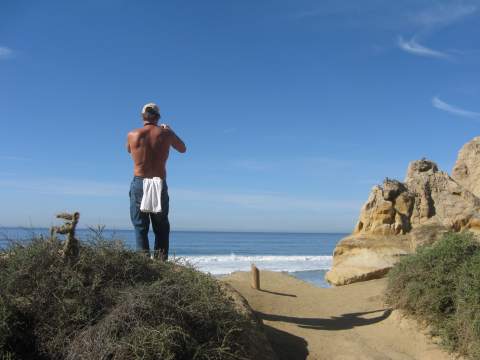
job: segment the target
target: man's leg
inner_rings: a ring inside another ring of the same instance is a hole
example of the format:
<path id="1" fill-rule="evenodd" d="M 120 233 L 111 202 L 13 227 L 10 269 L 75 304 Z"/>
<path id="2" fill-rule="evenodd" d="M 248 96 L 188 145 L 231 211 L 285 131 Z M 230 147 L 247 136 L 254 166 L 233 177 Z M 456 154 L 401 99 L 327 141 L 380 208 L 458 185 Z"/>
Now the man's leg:
<path id="1" fill-rule="evenodd" d="M 155 236 L 154 257 L 164 260 L 168 259 L 169 246 L 169 242 L 170 224 L 168 219 L 169 207 L 169 203 L 168 188 L 165 182 L 162 189 L 161 200 L 162 209 L 161 213 L 155 214 L 150 214 L 152 222 L 152 226 Z"/>
<path id="2" fill-rule="evenodd" d="M 135 233 L 136 242 L 137 250 L 143 252 L 147 255 L 149 255 L 149 243 L 148 238 L 149 224 L 150 222 L 148 213 L 144 213 L 140 211 L 140 206 L 143 194 L 143 180 L 139 178 L 134 178 L 131 184 L 130 193 L 130 210 L 131 220 L 134 227 Z"/>

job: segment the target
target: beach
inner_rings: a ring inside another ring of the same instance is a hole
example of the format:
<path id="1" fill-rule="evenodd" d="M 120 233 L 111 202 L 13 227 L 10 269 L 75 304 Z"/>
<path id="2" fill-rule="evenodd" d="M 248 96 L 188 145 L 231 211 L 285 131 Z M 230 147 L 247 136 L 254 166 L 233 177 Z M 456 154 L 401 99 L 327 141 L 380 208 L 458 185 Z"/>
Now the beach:
<path id="1" fill-rule="evenodd" d="M 321 360 L 325 359 L 360 360 L 385 359 L 406 360 L 410 359 L 423 360 L 445 360 L 454 358 L 439 347 L 414 320 L 404 318 L 397 311 L 392 312 L 383 302 L 383 292 L 386 286 L 386 279 L 374 280 L 335 288 L 320 288 L 283 273 L 261 271 L 261 290 L 255 290 L 250 287 L 250 272 L 236 272 L 223 279 L 237 290 L 245 298 L 264 324 L 265 332 L 280 360 L 286 359 L 297 360 Z"/>
<path id="2" fill-rule="evenodd" d="M 172 232 L 172 241 L 175 261 L 187 262 L 199 270 L 229 284 L 246 299 L 255 314 L 263 323 L 264 332 L 280 360 L 331 359 L 387 359 L 446 360 L 455 358 L 440 348 L 414 320 L 405 318 L 397 311 L 392 311 L 384 302 L 384 291 L 386 287 L 386 279 L 372 280 L 339 287 L 330 287 L 324 280 L 325 273 L 331 266 L 331 254 L 337 240 L 343 234 L 238 233 L 206 232 Z M 133 233 L 129 231 L 119 231 L 105 230 L 106 239 L 122 239 L 128 248 L 134 248 Z M 255 263 L 260 270 L 260 290 L 251 289 L 251 275 L 249 271 L 251 263 Z M 3 229 L 8 238 L 25 239 L 27 230 L 19 228 Z M 78 234 L 83 241 L 89 241 L 92 234 L 82 229 Z M 34 233 L 43 234 L 45 230 L 38 229 Z"/>

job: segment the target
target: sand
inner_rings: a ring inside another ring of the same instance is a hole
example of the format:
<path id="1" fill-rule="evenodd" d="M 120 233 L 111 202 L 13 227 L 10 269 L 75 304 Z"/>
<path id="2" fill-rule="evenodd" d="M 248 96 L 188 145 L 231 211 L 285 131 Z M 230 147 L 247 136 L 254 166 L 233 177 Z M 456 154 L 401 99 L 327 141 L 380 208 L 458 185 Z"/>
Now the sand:
<path id="1" fill-rule="evenodd" d="M 357 360 L 370 359 L 390 359 L 399 360 L 410 359 L 435 360 L 454 359 L 455 357 L 441 350 L 425 332 L 421 330 L 415 321 L 403 317 L 397 312 L 393 312 L 385 306 L 382 295 L 387 281 L 381 279 L 334 288 L 325 289 L 314 286 L 285 274 L 272 272 L 261 271 L 261 291 L 250 288 L 250 273 L 235 273 L 223 279 L 241 293 L 264 323 L 266 334 L 279 358 L 296 360 L 313 359 L 353 359 Z"/>

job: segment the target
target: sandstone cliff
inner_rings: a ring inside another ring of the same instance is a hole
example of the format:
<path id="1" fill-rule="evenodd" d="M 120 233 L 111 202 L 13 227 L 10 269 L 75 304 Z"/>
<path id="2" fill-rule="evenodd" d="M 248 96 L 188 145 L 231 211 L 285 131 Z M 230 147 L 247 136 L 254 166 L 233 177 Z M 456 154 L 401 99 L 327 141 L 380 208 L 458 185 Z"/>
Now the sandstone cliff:
<path id="1" fill-rule="evenodd" d="M 454 180 L 480 198 L 480 137 L 476 137 L 471 141 L 464 145 L 460 151 L 456 162 L 452 172 L 452 176 Z"/>
<path id="2" fill-rule="evenodd" d="M 352 234 L 339 242 L 334 251 L 333 267 L 326 275 L 326 280 L 335 285 L 341 285 L 381 277 L 398 261 L 400 256 L 411 253 L 420 245 L 435 242 L 445 231 L 458 231 L 465 230 L 480 231 L 480 198 L 474 194 L 480 194 L 480 136 L 463 147 L 453 171 L 453 179 L 445 172 L 440 171 L 435 163 L 425 159 L 414 161 L 409 165 L 404 183 L 386 178 L 384 183 L 373 188 L 367 201 L 361 210 L 359 220 Z"/>

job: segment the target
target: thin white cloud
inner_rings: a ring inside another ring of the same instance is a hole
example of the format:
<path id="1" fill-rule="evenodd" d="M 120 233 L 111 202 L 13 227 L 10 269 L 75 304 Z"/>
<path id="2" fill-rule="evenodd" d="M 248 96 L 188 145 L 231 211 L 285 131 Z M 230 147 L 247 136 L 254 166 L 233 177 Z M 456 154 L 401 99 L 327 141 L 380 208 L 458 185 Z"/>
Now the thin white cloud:
<path id="1" fill-rule="evenodd" d="M 456 2 L 448 4 L 440 4 L 438 3 L 423 10 L 410 17 L 411 22 L 419 27 L 417 33 L 409 40 L 405 40 L 399 36 L 398 44 L 399 48 L 408 53 L 419 56 L 446 59 L 453 59 L 452 52 L 461 53 L 461 52 L 451 50 L 450 52 L 439 51 L 420 44 L 416 39 L 420 36 L 424 37 L 430 35 L 442 28 L 461 21 L 465 18 L 477 12 L 478 7 L 474 5 L 461 2 Z"/>
<path id="2" fill-rule="evenodd" d="M 290 158 L 279 160 L 268 160 L 246 159 L 236 160 L 231 164 L 235 167 L 249 171 L 269 171 L 280 170 L 282 171 L 286 168 L 296 168 L 298 172 L 304 169 L 310 173 L 313 168 L 332 168 L 336 169 L 343 168 L 348 168 L 352 165 L 351 161 L 327 157 L 299 157 L 297 158 Z"/>
<path id="3" fill-rule="evenodd" d="M 261 161 L 249 159 L 244 159 L 242 160 L 238 160 L 233 162 L 233 166 L 244 170 L 251 171 L 270 171 L 276 168 L 278 164 L 276 162 L 272 161 L 268 162 L 269 161 Z"/>
<path id="4" fill-rule="evenodd" d="M 278 193 L 270 193 L 262 191 L 224 191 L 205 189 L 188 189 L 171 187 L 169 191 L 172 197 L 180 207 L 182 203 L 192 206 L 208 207 L 214 204 L 222 204 L 234 207 L 247 209 L 279 211 L 293 209 L 313 212 L 337 210 L 358 210 L 362 202 L 354 201 L 317 199 Z M 84 180 L 47 178 L 15 179 L 0 179 L 0 188 L 7 191 L 14 190 L 28 193 L 88 197 L 128 198 L 129 183 L 115 183 Z"/>
<path id="5" fill-rule="evenodd" d="M 446 26 L 459 21 L 468 16 L 473 14 L 478 10 L 477 6 L 458 3 L 452 4 L 438 4 L 435 6 L 426 9 L 411 17 L 413 22 L 423 27 L 429 27 L 429 28 Z"/>
<path id="6" fill-rule="evenodd" d="M 311 10 L 301 11 L 296 14 L 296 18 L 300 19 L 309 17 L 313 17 L 324 14 L 324 11 L 321 9 L 315 9 Z"/>
<path id="7" fill-rule="evenodd" d="M 12 57 L 14 53 L 12 49 L 9 48 L 4 46 L 0 46 L 0 59 L 7 59 Z"/>
<path id="8" fill-rule="evenodd" d="M 463 109 L 447 103 L 443 101 L 437 97 L 432 98 L 432 105 L 436 108 L 450 113 L 456 115 L 469 118 L 476 119 L 480 119 L 480 114 L 479 112 L 475 112 Z"/>
<path id="9" fill-rule="evenodd" d="M 406 52 L 416 55 L 425 57 L 429 57 L 447 59 L 451 58 L 450 54 L 429 48 L 418 43 L 415 39 L 415 37 L 409 40 L 405 40 L 401 37 L 399 37 L 398 44 L 399 47 Z"/>
<path id="10" fill-rule="evenodd" d="M 23 156 L 11 155 L 0 155 L 0 160 L 15 161 L 28 161 L 32 159 Z"/>
<path id="11" fill-rule="evenodd" d="M 128 196 L 128 188 L 129 184 L 123 184 L 83 180 L 63 179 L 53 178 L 31 178 L 27 179 L 0 179 L 0 187 L 4 189 L 11 189 L 24 192 L 32 192 L 41 194 L 56 195 L 79 196 L 108 197 L 114 197 L 123 195 Z"/>
<path id="12" fill-rule="evenodd" d="M 197 203 L 202 204 L 220 203 L 249 209 L 275 211 L 290 210 L 294 209 L 314 212 L 336 210 L 342 210 L 355 211 L 359 209 L 362 203 L 361 201 L 330 200 L 306 198 L 284 194 L 274 193 L 246 192 L 229 192 L 206 190 L 172 189 L 171 193 L 175 199 L 187 201 L 191 204 Z"/>
<path id="13" fill-rule="evenodd" d="M 237 130 L 237 128 L 226 128 L 228 129 L 224 129 L 223 132 L 225 134 L 231 134 L 236 132 Z"/>

